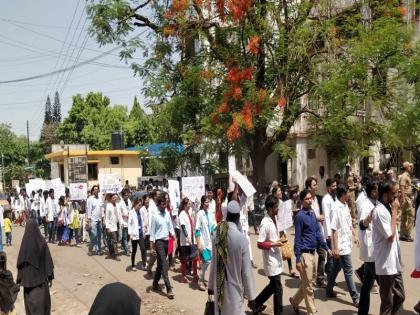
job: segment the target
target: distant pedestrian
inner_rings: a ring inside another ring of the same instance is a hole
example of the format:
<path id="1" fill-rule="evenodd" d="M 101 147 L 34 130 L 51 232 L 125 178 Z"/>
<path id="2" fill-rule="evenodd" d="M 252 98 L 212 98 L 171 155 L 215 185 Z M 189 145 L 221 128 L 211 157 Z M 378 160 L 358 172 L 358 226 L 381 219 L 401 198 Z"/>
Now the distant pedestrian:
<path id="1" fill-rule="evenodd" d="M 412 196 L 411 178 L 411 174 L 413 170 L 413 164 L 406 161 L 403 165 L 404 172 L 400 175 L 399 180 L 399 187 L 402 198 L 401 205 L 401 224 L 400 229 L 401 231 L 400 240 L 409 242 L 413 242 L 412 233 L 414 222 L 414 212 Z"/>
<path id="2" fill-rule="evenodd" d="M 51 301 L 49 287 L 51 287 L 54 276 L 54 267 L 52 258 L 47 244 L 41 234 L 37 224 L 34 220 L 28 220 L 25 229 L 17 261 L 17 283 L 24 288 L 24 296 L 25 310 L 27 315 L 49 315 L 51 312 Z"/>
<path id="3" fill-rule="evenodd" d="M 121 261 L 119 257 L 117 257 L 118 252 L 117 247 L 117 240 L 118 224 L 120 220 L 119 212 L 117 206 L 117 198 L 118 198 L 117 194 L 109 194 L 108 197 L 109 198 L 106 206 L 105 219 L 105 223 L 107 239 L 109 253 L 109 257 L 117 261 Z"/>
<path id="4" fill-rule="evenodd" d="M 168 275 L 168 271 L 169 267 L 167 258 L 168 254 L 168 249 L 169 237 L 175 237 L 175 233 L 173 227 L 171 218 L 169 213 L 166 209 L 167 202 L 164 193 L 157 198 L 156 202 L 158 213 L 153 216 L 150 231 L 151 254 L 157 257 L 157 267 L 153 281 L 153 290 L 156 291 L 161 292 L 162 290 L 159 285 L 160 278 L 163 277 L 167 292 L 167 297 L 174 300 L 174 296 Z"/>
<path id="5" fill-rule="evenodd" d="M 11 246 L 12 244 L 12 225 L 11 216 L 11 212 L 9 212 L 6 215 L 5 219 L 4 217 L 4 227 L 6 239 L 6 246 Z"/>
<path id="6" fill-rule="evenodd" d="M 137 251 L 137 247 L 141 248 L 140 249 L 142 261 L 141 268 L 142 270 L 146 270 L 146 265 L 147 261 L 146 250 L 144 239 L 143 224 L 143 220 L 142 215 L 140 209 L 142 205 L 141 199 L 136 199 L 133 204 L 133 209 L 131 209 L 129 213 L 128 226 L 128 233 L 131 239 L 132 248 L 131 257 L 132 271 L 136 271 L 135 260 L 136 255 Z"/>
<path id="7" fill-rule="evenodd" d="M 102 222 L 104 215 L 104 210 L 103 203 L 99 197 L 99 186 L 95 185 L 91 189 L 91 196 L 88 198 L 86 206 L 87 210 L 88 225 L 92 226 L 91 227 L 90 236 L 89 255 L 97 254 L 98 255 L 102 255 L 101 246 L 102 226 Z"/>

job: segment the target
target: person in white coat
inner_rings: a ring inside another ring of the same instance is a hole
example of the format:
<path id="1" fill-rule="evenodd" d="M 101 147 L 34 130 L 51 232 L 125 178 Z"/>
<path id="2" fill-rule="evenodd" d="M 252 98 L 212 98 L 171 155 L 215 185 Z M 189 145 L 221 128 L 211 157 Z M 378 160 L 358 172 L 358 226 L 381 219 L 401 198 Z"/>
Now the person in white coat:
<path id="1" fill-rule="evenodd" d="M 138 246 L 140 249 L 142 260 L 141 270 L 146 270 L 146 262 L 147 260 L 145 243 L 144 241 L 143 218 L 140 209 L 142 205 L 142 199 L 136 199 L 133 205 L 133 209 L 131 209 L 129 213 L 128 224 L 128 233 L 131 239 L 132 248 L 131 257 L 131 265 L 132 271 L 136 271 L 135 260 L 137 249 Z"/>
<path id="2" fill-rule="evenodd" d="M 212 235 L 216 228 L 215 220 L 215 216 L 209 211 L 209 207 L 211 200 L 209 196 L 203 196 L 201 199 L 201 206 L 196 216 L 195 229 L 195 233 L 197 245 L 198 250 L 199 250 L 202 262 L 199 284 L 199 289 L 205 292 L 206 286 L 205 274 L 207 269 L 210 264 L 212 255 Z"/>
<path id="3" fill-rule="evenodd" d="M 126 256 L 130 255 L 129 254 L 128 241 L 128 226 L 129 212 L 130 212 L 132 208 L 132 204 L 130 199 L 129 198 L 129 191 L 128 189 L 124 189 L 120 192 L 122 197 L 118 205 L 120 216 L 122 233 L 121 244 Z"/>
<path id="4" fill-rule="evenodd" d="M 58 207 L 58 200 L 55 198 L 54 193 L 54 189 L 51 188 L 49 191 L 49 196 L 46 201 L 46 216 L 48 223 L 48 227 L 49 243 L 55 243 L 56 227 L 57 215 Z"/>
<path id="5" fill-rule="evenodd" d="M 120 217 L 117 206 L 117 201 L 118 197 L 117 194 L 110 193 L 112 194 L 108 194 L 108 201 L 106 206 L 105 217 L 105 223 L 107 235 L 107 239 L 109 251 L 109 257 L 117 261 L 120 261 L 120 258 L 117 257 L 117 238 L 118 224 L 120 220 Z"/>

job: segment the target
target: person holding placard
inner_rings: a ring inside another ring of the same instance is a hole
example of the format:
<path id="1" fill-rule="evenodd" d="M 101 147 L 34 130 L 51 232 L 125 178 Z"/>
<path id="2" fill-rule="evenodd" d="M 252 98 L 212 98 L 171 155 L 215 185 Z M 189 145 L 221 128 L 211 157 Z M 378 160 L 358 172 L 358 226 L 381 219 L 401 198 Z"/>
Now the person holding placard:
<path id="1" fill-rule="evenodd" d="M 107 240 L 109 252 L 109 257 L 117 261 L 120 261 L 120 259 L 117 255 L 117 238 L 118 224 L 120 221 L 120 217 L 117 206 L 117 201 L 118 195 L 112 193 L 108 195 L 108 200 L 106 208 L 105 217 L 105 224 L 107 236 Z"/>

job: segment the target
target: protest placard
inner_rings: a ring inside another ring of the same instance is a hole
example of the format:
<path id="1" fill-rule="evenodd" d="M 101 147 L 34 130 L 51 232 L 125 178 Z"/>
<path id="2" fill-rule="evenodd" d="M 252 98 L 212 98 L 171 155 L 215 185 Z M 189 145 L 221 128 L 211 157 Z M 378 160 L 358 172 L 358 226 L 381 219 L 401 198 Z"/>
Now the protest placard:
<path id="1" fill-rule="evenodd" d="M 180 186 L 178 181 L 176 180 L 168 180 L 168 191 L 172 208 L 173 208 L 173 214 L 174 216 L 177 212 L 181 201 L 180 198 Z"/>
<path id="2" fill-rule="evenodd" d="M 101 194 L 102 193 L 117 193 L 121 192 L 122 188 L 123 188 L 121 182 L 120 175 L 118 174 L 99 174 L 98 179 Z"/>
<path id="3" fill-rule="evenodd" d="M 30 183 L 26 183 L 25 186 L 26 191 L 28 196 L 30 196 L 33 190 L 34 191 L 36 192 L 37 190 L 34 186 L 34 185 Z"/>
<path id="4" fill-rule="evenodd" d="M 46 189 L 45 184 L 45 180 L 44 180 L 40 178 L 36 178 L 34 179 L 30 179 L 29 182 L 32 186 L 33 187 L 37 190 L 41 189 L 42 190 L 44 191 Z"/>
<path id="5" fill-rule="evenodd" d="M 197 201 L 196 200 L 200 201 L 202 196 L 205 194 L 205 180 L 204 176 L 197 176 L 195 177 L 183 177 L 182 180 L 182 190 L 183 194 L 193 202 Z"/>
<path id="6" fill-rule="evenodd" d="M 45 181 L 45 186 L 46 190 L 53 189 L 54 189 L 54 194 L 55 198 L 60 198 L 61 196 L 65 196 L 65 185 L 62 183 L 60 178 L 56 178 L 51 180 Z"/>
<path id="7" fill-rule="evenodd" d="M 288 200 L 280 203 L 279 210 L 277 216 L 278 219 L 279 231 L 283 231 L 288 229 L 289 227 L 293 226 L 292 209 L 292 200 L 290 199 Z"/>
<path id="8" fill-rule="evenodd" d="M 247 197 L 249 197 L 253 196 L 256 192 L 256 190 L 249 180 L 237 170 L 233 170 L 235 171 L 229 171 L 230 176 L 233 178 L 235 178 L 238 184 Z"/>
<path id="9" fill-rule="evenodd" d="M 83 200 L 87 199 L 87 192 L 88 186 L 87 188 L 87 183 L 70 183 L 70 185 L 69 187 L 71 200 Z"/>
<path id="10" fill-rule="evenodd" d="M 230 173 L 236 171 L 236 160 L 234 155 L 229 155 L 228 158 L 228 172 Z M 234 189 L 234 184 L 232 180 L 232 175 L 229 174 L 229 179 L 228 192 L 232 192 Z"/>

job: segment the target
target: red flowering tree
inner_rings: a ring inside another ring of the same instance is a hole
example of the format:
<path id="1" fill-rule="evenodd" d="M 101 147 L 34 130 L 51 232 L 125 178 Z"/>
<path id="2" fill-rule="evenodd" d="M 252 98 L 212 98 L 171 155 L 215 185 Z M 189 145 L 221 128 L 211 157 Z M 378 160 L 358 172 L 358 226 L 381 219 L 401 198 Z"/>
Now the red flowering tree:
<path id="1" fill-rule="evenodd" d="M 260 184 L 265 184 L 265 160 L 277 148 L 276 144 L 285 142 L 292 126 L 302 115 L 306 115 L 311 123 L 313 133 L 329 140 L 334 128 L 343 129 L 338 135 L 349 141 L 357 141 L 356 137 L 372 137 L 378 134 L 377 130 L 359 128 L 355 136 L 350 131 L 358 122 L 347 119 L 363 107 L 381 87 L 381 82 L 368 79 L 373 62 L 370 53 L 376 54 L 373 68 L 378 70 L 378 79 L 387 69 L 389 60 L 401 52 L 409 37 L 404 35 L 402 17 L 406 12 L 399 7 L 399 1 L 371 1 L 372 7 L 364 8 L 353 1 L 338 8 L 331 0 L 274 1 L 260 0 L 147 0 L 140 2 L 133 0 L 102 0 L 89 6 L 88 11 L 92 22 L 91 31 L 100 44 L 116 43 L 122 45 L 121 58 L 131 61 L 134 71 L 144 79 L 145 96 L 162 123 L 163 140 L 185 142 L 191 146 L 203 145 L 215 154 L 215 147 L 223 151 L 248 153 L 252 161 L 255 178 Z M 390 31 L 389 42 L 374 41 L 379 29 L 385 25 Z M 135 62 L 139 46 L 148 58 L 144 63 Z M 140 28 L 148 33 L 147 39 L 135 36 Z M 311 102 L 302 102 L 302 97 L 308 95 Z M 372 27 L 365 27 L 367 19 Z"/>

